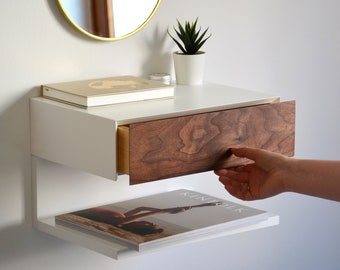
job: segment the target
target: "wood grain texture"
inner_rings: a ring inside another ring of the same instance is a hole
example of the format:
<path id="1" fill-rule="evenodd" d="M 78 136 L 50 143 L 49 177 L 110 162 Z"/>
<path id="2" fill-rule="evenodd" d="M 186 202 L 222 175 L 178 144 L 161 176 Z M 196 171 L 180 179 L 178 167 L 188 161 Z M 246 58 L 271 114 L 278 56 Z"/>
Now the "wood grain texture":
<path id="1" fill-rule="evenodd" d="M 255 147 L 277 152 L 290 156 L 294 155 L 295 121 L 295 101 L 277 103 L 213 112 L 133 124 L 129 126 L 130 143 L 129 148 L 130 162 L 129 166 L 130 184 L 136 184 L 184 175 L 207 171 L 221 166 L 228 167 L 234 167 L 247 163 L 247 160 L 227 156 L 227 150 L 232 147 Z"/>

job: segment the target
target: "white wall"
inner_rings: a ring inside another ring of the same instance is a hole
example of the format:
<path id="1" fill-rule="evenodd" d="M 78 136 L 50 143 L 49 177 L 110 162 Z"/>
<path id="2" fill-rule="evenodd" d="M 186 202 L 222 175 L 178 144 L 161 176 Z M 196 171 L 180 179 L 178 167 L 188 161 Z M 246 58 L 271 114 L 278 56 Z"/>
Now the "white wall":
<path id="1" fill-rule="evenodd" d="M 0 53 L 0 270 L 43 269 L 184 269 L 337 269 L 340 262 L 340 212 L 338 203 L 296 194 L 283 194 L 273 198 L 248 204 L 280 214 L 281 224 L 275 227 L 181 247 L 168 249 L 122 261 L 116 261 L 64 241 L 56 239 L 32 229 L 31 224 L 30 154 L 28 110 L 28 97 L 37 94 L 39 84 L 122 74 L 144 75 L 158 71 L 172 71 L 170 52 L 175 49 L 168 38 L 164 39 L 166 27 L 175 23 L 175 19 L 193 19 L 199 15 L 202 26 L 209 26 L 213 36 L 204 49 L 208 52 L 206 80 L 277 94 L 285 100 L 295 99 L 297 103 L 296 156 L 301 157 L 329 159 L 340 159 L 339 99 L 340 95 L 340 0 L 257 0 L 163 1 L 156 15 L 144 29 L 133 37 L 117 42 L 108 43 L 91 40 L 79 34 L 65 21 L 53 0 L 43 1 L 25 1 L 15 0 L 1 2 L 0 7 L 1 36 Z M 195 188 L 232 199 L 221 187 L 212 172 L 139 187 L 142 193 L 153 192 L 175 186 Z M 57 180 L 69 177 L 82 179 L 93 187 L 103 180 L 66 168 L 51 165 L 51 177 Z M 122 183 L 112 183 L 104 181 L 102 188 L 112 188 L 112 195 L 118 198 L 130 197 L 139 192 L 135 187 L 131 188 Z M 98 193 L 90 192 L 91 197 L 100 196 L 100 189 Z"/>

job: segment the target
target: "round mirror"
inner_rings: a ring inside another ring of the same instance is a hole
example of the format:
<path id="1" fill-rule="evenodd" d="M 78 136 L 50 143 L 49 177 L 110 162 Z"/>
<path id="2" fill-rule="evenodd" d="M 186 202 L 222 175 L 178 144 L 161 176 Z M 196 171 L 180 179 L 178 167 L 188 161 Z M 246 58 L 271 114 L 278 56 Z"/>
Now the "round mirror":
<path id="1" fill-rule="evenodd" d="M 159 5 L 161 0 L 79 0 L 58 0 L 59 5 L 67 19 L 80 31 L 90 37 L 101 40 L 110 41 L 117 40 L 131 36 L 145 26 L 154 14 Z"/>

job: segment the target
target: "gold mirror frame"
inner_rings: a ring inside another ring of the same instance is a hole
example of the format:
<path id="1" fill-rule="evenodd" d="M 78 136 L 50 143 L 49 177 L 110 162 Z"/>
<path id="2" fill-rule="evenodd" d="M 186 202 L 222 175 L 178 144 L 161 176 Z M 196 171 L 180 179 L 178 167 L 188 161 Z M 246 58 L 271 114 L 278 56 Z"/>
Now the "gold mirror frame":
<path id="1" fill-rule="evenodd" d="M 138 26 L 137 27 L 137 28 L 132 31 L 120 36 L 116 37 L 105 37 L 92 33 L 88 30 L 84 28 L 77 23 L 75 21 L 69 14 L 65 7 L 64 6 L 62 2 L 66 0 L 57 0 L 59 6 L 62 12 L 69 22 L 78 30 L 85 35 L 94 39 L 104 41 L 115 41 L 123 39 L 129 37 L 133 35 L 142 29 L 151 19 L 157 10 L 160 4 L 161 0 L 157 0 L 157 1 L 153 9 L 149 15 L 145 15 L 146 18 L 144 22 Z M 67 0 L 65 1 L 69 1 L 71 0 Z"/>

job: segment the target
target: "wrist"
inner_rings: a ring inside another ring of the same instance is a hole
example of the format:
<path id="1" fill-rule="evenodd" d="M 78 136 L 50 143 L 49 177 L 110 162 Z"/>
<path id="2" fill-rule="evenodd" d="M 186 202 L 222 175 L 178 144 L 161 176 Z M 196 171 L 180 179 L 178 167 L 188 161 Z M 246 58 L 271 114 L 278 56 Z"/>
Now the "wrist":
<path id="1" fill-rule="evenodd" d="M 285 192 L 296 192 L 298 187 L 299 179 L 301 179 L 301 174 L 300 169 L 301 171 L 300 160 L 298 159 L 290 158 L 286 158 L 285 175 L 284 188 Z"/>
<path id="2" fill-rule="evenodd" d="M 289 192 L 296 192 L 300 193 L 301 191 L 301 185 L 303 185 L 304 180 L 308 174 L 308 171 L 305 170 L 304 164 L 303 160 L 291 158 L 288 161 L 289 166 L 287 168 L 287 180 L 285 186 L 286 191 Z"/>

